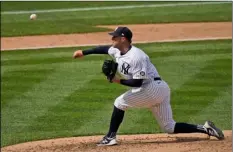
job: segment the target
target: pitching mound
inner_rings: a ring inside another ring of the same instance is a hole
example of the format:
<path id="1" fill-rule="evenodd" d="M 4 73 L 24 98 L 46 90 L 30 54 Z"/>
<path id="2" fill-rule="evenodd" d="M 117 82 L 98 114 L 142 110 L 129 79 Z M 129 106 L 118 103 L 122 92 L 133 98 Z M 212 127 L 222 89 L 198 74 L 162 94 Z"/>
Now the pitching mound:
<path id="1" fill-rule="evenodd" d="M 45 140 L 41 141 L 29 142 L 11 146 L 5 147 L 2 148 L 2 152 L 53 152 L 51 151 L 61 152 L 116 152 L 118 151 L 125 152 L 158 152 L 208 152 L 212 151 L 219 152 L 228 152 L 232 151 L 232 131 L 224 131 L 225 139 L 220 141 L 213 137 L 209 138 L 207 135 L 201 134 L 178 134 L 174 135 L 162 134 L 155 134 L 133 135 L 119 135 L 118 138 L 119 144 L 115 146 L 105 147 L 98 147 L 94 144 L 102 138 L 102 136 L 76 137 Z"/>

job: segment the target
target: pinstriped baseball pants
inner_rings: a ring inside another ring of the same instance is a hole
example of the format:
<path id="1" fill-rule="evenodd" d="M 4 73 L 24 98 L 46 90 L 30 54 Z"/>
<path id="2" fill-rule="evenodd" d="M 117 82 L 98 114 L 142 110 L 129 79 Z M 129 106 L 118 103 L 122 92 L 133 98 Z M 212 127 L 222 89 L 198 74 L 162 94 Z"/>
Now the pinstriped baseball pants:
<path id="1" fill-rule="evenodd" d="M 173 133 L 174 131 L 175 123 L 176 123 L 173 119 L 172 111 L 170 103 L 170 89 L 166 82 L 164 81 L 157 81 L 149 80 L 151 81 L 147 83 L 142 85 L 142 87 L 138 88 L 134 88 L 126 92 L 118 97 L 115 101 L 114 105 L 118 108 L 122 110 L 126 110 L 129 108 L 147 108 L 151 110 L 153 114 L 160 126 L 164 131 L 165 132 L 169 133 Z"/>

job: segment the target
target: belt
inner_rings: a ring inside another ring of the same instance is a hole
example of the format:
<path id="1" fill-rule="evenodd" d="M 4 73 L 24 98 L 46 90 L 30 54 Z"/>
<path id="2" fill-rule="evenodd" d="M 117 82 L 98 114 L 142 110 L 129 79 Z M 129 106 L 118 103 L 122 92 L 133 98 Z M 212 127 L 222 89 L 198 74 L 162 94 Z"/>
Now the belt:
<path id="1" fill-rule="evenodd" d="M 154 81 L 161 80 L 163 80 L 159 77 L 155 77 L 154 80 Z"/>

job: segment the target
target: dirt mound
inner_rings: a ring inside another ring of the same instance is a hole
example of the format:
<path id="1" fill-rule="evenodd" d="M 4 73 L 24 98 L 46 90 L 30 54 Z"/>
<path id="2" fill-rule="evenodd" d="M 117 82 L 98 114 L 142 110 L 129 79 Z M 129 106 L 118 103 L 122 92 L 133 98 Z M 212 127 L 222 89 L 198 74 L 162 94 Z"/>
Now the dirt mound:
<path id="1" fill-rule="evenodd" d="M 99 27 L 106 27 L 112 30 L 109 31 L 113 30 L 118 26 L 128 26 L 133 32 L 133 43 L 146 43 L 150 42 L 173 41 L 195 40 L 206 39 L 232 39 L 232 22 L 211 22 L 209 23 L 181 23 L 159 24 L 148 24 L 126 25 L 102 26 Z M 111 37 L 106 34 L 109 32 L 96 32 L 98 33 L 75 34 L 46 35 L 36 36 L 12 37 L 5 37 L 1 38 L 1 50 L 29 49 L 44 48 L 80 46 L 94 45 L 111 44 Z"/>
<path id="2" fill-rule="evenodd" d="M 65 138 L 46 140 L 41 141 L 29 142 L 2 148 L 2 152 L 53 152 L 51 151 L 61 152 L 115 152 L 119 151 L 124 152 L 181 152 L 208 152 L 212 151 L 217 152 L 228 152 L 232 151 L 232 131 L 224 131 L 225 139 L 220 141 L 213 137 L 209 138 L 206 134 L 176 134 L 172 135 L 164 134 L 155 134 L 133 135 L 119 135 L 118 138 L 119 144 L 115 146 L 107 147 L 97 147 L 95 143 L 99 141 L 103 136 L 93 136 L 79 137 Z"/>

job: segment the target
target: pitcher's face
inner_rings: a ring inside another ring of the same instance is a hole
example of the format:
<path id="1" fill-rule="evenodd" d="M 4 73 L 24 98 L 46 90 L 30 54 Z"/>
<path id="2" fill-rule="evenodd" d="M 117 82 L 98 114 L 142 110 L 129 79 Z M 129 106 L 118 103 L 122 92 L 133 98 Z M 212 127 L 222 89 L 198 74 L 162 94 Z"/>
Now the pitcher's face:
<path id="1" fill-rule="evenodd" d="M 122 47 L 123 43 L 125 43 L 126 39 L 125 37 L 115 36 L 113 36 L 112 39 L 112 45 L 114 48 L 118 48 L 118 49 Z"/>

